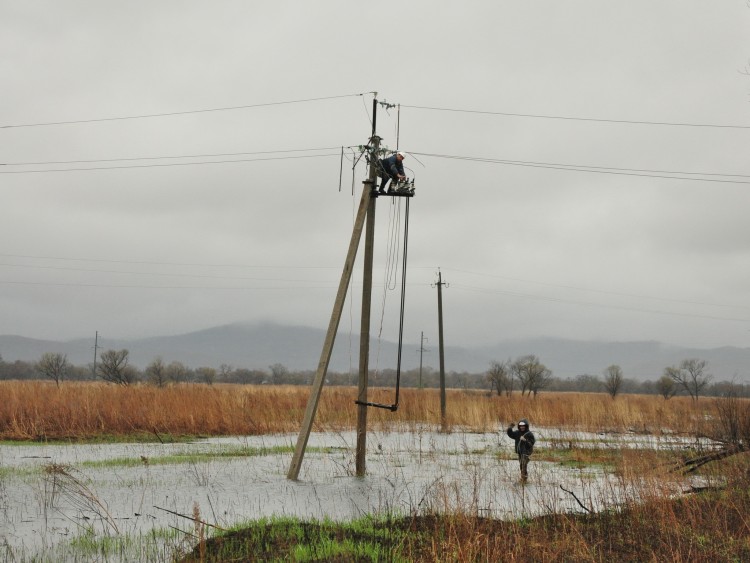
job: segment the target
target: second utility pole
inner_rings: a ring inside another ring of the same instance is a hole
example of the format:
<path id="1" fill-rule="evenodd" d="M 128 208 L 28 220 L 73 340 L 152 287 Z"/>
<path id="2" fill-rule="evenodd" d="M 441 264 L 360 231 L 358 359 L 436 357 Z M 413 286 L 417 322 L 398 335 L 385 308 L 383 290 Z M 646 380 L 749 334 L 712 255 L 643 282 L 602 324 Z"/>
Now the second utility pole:
<path id="1" fill-rule="evenodd" d="M 444 361 L 443 321 L 442 306 L 442 286 L 446 284 L 442 280 L 440 270 L 438 273 L 438 280 L 436 284 L 438 291 L 438 306 L 439 328 L 439 350 L 440 372 L 440 395 L 441 417 L 441 431 L 447 431 L 446 408 L 445 372 Z"/>

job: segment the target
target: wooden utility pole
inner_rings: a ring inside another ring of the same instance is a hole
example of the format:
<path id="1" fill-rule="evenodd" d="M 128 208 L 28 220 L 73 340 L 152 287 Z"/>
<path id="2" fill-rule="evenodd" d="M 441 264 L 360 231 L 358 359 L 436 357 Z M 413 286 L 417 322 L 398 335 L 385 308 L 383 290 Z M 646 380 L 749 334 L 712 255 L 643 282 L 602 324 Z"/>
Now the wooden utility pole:
<path id="1" fill-rule="evenodd" d="M 364 187 L 350 242 L 349 248 L 316 374 L 287 477 L 293 480 L 297 480 L 320 398 L 343 308 L 366 217 L 367 225 L 362 312 L 362 328 L 360 340 L 360 370 L 358 394 L 358 400 L 366 404 L 368 378 L 370 309 L 372 286 L 372 275 L 375 205 L 376 198 L 371 196 L 375 186 L 377 174 L 377 162 L 380 139 L 375 134 L 377 99 L 373 99 L 373 119 L 371 144 L 372 150 L 368 180 L 364 182 Z M 367 406 L 358 404 L 357 443 L 357 475 L 364 475 L 365 468 Z"/>
<path id="2" fill-rule="evenodd" d="M 363 271 L 362 311 L 361 318 L 360 343 L 359 374 L 357 405 L 358 410 L 357 417 L 356 472 L 357 477 L 364 476 L 366 471 L 366 444 L 368 403 L 369 355 L 370 331 L 374 237 L 376 198 L 370 198 L 367 214 L 367 222 L 365 238 L 365 249 Z M 370 162 L 370 180 L 374 183 L 376 179 L 375 156 Z M 379 137 L 373 137 L 373 143 L 376 155 L 379 144 Z"/>
<path id="3" fill-rule="evenodd" d="M 93 369 L 93 378 L 96 379 L 97 371 L 97 361 L 98 339 L 98 331 L 96 331 L 95 334 L 94 356 Z"/>
<path id="4" fill-rule="evenodd" d="M 371 196 L 367 213 L 367 222 L 365 238 L 365 251 L 363 269 L 363 284 L 360 341 L 359 375 L 357 403 L 357 430 L 355 470 L 358 477 L 364 476 L 366 472 L 366 449 L 368 401 L 369 358 L 370 326 L 373 262 L 376 198 Z M 376 187 L 377 175 L 378 153 L 380 139 L 376 134 L 377 100 L 374 98 L 372 112 L 372 133 L 370 145 L 373 149 L 371 155 L 368 179 L 370 188 L 374 191 Z M 369 187 L 366 182 L 365 190 Z"/>
<path id="5" fill-rule="evenodd" d="M 421 334 L 420 345 L 420 356 L 419 373 L 418 388 L 421 389 L 423 388 L 422 381 L 422 376 L 423 354 L 426 350 L 427 351 L 424 347 L 424 343 L 425 339 L 424 337 L 424 333 L 422 330 Z"/>
<path id="6" fill-rule="evenodd" d="M 438 280 L 436 284 L 438 293 L 439 348 L 440 374 L 440 395 L 441 417 L 441 430 L 444 431 L 447 429 L 446 418 L 446 401 L 445 378 L 444 353 L 443 325 L 442 302 L 442 286 L 446 284 L 442 280 L 441 274 L 439 270 L 438 275 Z"/>

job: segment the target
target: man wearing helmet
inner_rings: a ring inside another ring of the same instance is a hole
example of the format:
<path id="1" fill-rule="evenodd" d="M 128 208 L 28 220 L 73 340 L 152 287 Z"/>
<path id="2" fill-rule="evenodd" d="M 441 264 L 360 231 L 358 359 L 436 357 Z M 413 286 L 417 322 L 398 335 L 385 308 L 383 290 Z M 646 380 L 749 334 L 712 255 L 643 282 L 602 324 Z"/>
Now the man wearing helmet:
<path id="1" fill-rule="evenodd" d="M 527 469 L 529 458 L 533 451 L 533 447 L 535 442 L 535 438 L 529 427 L 529 423 L 527 419 L 521 419 L 517 424 L 518 429 L 514 431 L 514 425 L 510 424 L 507 428 L 507 436 L 515 440 L 515 450 L 519 457 L 522 482 L 526 480 L 528 476 Z"/>
<path id="2" fill-rule="evenodd" d="M 379 190 L 379 194 L 386 194 L 385 189 L 386 183 L 390 180 L 402 180 L 406 178 L 402 162 L 405 157 L 404 153 L 400 151 L 387 158 L 379 160 L 378 176 L 381 176 L 382 178 Z M 395 189 L 393 182 L 390 188 Z"/>

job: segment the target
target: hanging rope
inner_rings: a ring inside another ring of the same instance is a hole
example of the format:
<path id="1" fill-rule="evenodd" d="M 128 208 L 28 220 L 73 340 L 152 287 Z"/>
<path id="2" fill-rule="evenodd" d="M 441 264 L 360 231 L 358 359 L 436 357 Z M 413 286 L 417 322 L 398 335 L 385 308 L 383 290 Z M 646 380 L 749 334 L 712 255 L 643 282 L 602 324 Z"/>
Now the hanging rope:
<path id="1" fill-rule="evenodd" d="M 355 401 L 356 404 L 386 409 L 395 412 L 398 408 L 399 404 L 400 386 L 401 364 L 403 344 L 403 331 L 405 304 L 406 271 L 407 259 L 408 237 L 409 198 L 406 198 L 406 204 L 404 218 L 404 235 L 403 240 L 401 294 L 399 322 L 399 332 L 397 361 L 395 395 L 395 399 L 393 404 L 385 404 L 370 402 L 365 402 Z"/>
<path id="2" fill-rule="evenodd" d="M 396 381 L 395 401 L 391 408 L 393 412 L 398 409 L 399 401 L 401 365 L 403 342 L 403 331 L 405 304 L 406 270 L 407 262 L 408 238 L 409 203 L 411 199 L 407 198 L 405 206 L 406 206 L 404 225 L 403 260 L 402 265 L 402 280 L 401 293 L 400 316 L 399 332 L 398 351 Z"/>
<path id="3" fill-rule="evenodd" d="M 377 343 L 375 361 L 375 375 L 379 370 L 379 358 L 382 345 L 382 335 L 385 313 L 388 291 L 395 290 L 398 271 L 398 262 L 400 237 L 401 207 L 393 201 L 389 217 L 388 228 L 388 239 L 386 257 L 386 264 L 384 272 L 383 285 L 383 291 L 381 305 L 381 312 Z"/>

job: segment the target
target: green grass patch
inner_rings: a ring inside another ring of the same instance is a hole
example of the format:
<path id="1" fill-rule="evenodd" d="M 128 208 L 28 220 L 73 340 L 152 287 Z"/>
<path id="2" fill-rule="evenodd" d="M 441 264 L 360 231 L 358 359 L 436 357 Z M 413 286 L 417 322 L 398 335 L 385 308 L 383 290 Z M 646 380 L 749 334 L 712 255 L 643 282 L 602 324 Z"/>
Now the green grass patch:
<path id="1" fill-rule="evenodd" d="M 199 545 L 189 554 L 184 557 L 182 561 L 212 561 L 297 561 L 301 562 L 324 561 L 374 561 L 405 562 L 411 560 L 401 550 L 405 537 L 411 533 L 401 522 L 400 518 L 392 516 L 377 517 L 366 516 L 353 521 L 338 523 L 330 520 L 316 521 L 305 521 L 294 518 L 266 518 L 249 522 L 208 539 L 203 546 Z"/>
<path id="2" fill-rule="evenodd" d="M 176 436 L 169 434 L 155 434 L 152 432 L 134 432 L 126 435 L 100 434 L 95 436 L 83 437 L 76 436 L 49 438 L 43 437 L 32 440 L 0 440 L 0 445 L 7 446 L 35 446 L 58 445 L 104 444 L 150 443 L 189 443 L 207 439 L 207 436 L 197 435 L 186 435 Z"/>
<path id="3" fill-rule="evenodd" d="M 750 535 L 747 528 L 747 515 L 750 511 L 750 489 L 746 480 L 727 490 L 690 495 L 677 499 L 657 499 L 595 514 L 562 513 L 518 520 L 499 520 L 463 513 L 373 517 L 365 517 L 351 522 L 307 521 L 291 518 L 265 519 L 250 522 L 204 541 L 179 560 L 184 563 L 198 561 L 581 561 L 750 561 Z"/>
<path id="4" fill-rule="evenodd" d="M 235 446 L 208 452 L 194 452 L 178 453 L 166 456 L 115 458 L 103 460 L 81 462 L 79 467 L 96 468 L 128 467 L 203 463 L 225 459 L 256 457 L 292 453 L 295 449 L 291 446 L 253 447 Z M 337 448 L 319 448 L 309 447 L 306 452 L 332 453 Z"/>
<path id="5" fill-rule="evenodd" d="M 38 466 L 30 467 L 14 467 L 0 466 L 0 481 L 12 478 L 23 478 L 35 475 L 37 475 L 42 472 L 43 468 Z"/>

